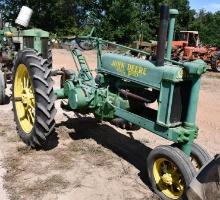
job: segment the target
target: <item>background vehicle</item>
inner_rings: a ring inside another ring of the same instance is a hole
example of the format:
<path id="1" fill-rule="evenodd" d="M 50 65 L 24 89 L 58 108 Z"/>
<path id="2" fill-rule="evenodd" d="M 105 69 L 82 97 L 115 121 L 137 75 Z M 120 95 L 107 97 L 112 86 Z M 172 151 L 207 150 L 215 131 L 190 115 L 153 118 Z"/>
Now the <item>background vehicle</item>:
<path id="1" fill-rule="evenodd" d="M 0 19 L 1 23 L 0 28 L 0 105 L 5 103 L 6 99 L 5 98 L 5 90 L 7 83 L 11 81 L 11 77 L 13 65 L 13 61 L 16 56 L 17 52 L 26 48 L 30 48 L 36 50 L 40 54 L 41 54 L 43 58 L 48 58 L 48 45 L 49 33 L 40 29 L 34 28 L 30 29 L 26 29 L 27 26 L 31 17 L 32 11 L 30 8 L 24 6 L 21 10 L 17 19 L 16 20 L 17 27 L 12 27 L 8 21 L 4 23 L 2 19 Z M 28 14 L 26 18 L 22 16 L 25 14 Z"/>
<path id="2" fill-rule="evenodd" d="M 172 42 L 173 50 L 173 59 L 178 60 L 188 60 L 193 61 L 191 60 L 201 59 L 205 61 L 206 63 L 210 64 L 212 69 L 217 72 L 220 72 L 220 52 L 216 47 L 204 46 L 201 43 L 198 31 L 180 31 L 180 34 L 178 34 L 178 40 Z"/>

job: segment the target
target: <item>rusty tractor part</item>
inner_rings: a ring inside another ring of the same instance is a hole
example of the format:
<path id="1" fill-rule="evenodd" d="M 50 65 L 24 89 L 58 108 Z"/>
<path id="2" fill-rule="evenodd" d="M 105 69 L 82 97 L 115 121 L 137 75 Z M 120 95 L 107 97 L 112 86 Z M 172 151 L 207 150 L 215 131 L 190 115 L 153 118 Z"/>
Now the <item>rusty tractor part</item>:
<path id="1" fill-rule="evenodd" d="M 201 43 L 198 31 L 180 31 L 180 33 L 176 36 L 178 36 L 178 40 L 172 42 L 172 49 L 173 47 L 172 58 L 175 60 L 188 61 L 192 61 L 197 59 L 201 59 L 203 60 L 210 65 L 213 70 L 213 71 L 220 72 L 220 53 L 216 47 L 212 47 L 208 45 L 204 46 Z"/>
<path id="2" fill-rule="evenodd" d="M 4 72 L 5 82 L 11 82 L 12 79 L 13 63 L 17 53 L 21 50 L 23 50 L 29 48 L 33 49 L 40 55 L 45 59 L 49 57 L 50 59 L 49 45 L 48 46 L 49 36 L 49 32 L 44 31 L 40 29 L 35 28 L 31 29 L 26 29 L 26 23 L 22 25 L 23 20 L 22 22 L 19 17 L 16 21 L 16 22 L 21 24 L 17 24 L 17 27 L 13 27 L 7 22 L 4 23 L 2 19 L 0 19 L 2 23 L 2 25 L 0 31 L 0 71 Z M 27 21 L 26 17 L 30 17 L 31 16 L 22 15 Z M 29 8 L 25 7 L 25 9 L 31 10 Z M 7 85 L 6 83 L 5 88 Z M 1 101 L 4 102 L 6 101 Z"/>

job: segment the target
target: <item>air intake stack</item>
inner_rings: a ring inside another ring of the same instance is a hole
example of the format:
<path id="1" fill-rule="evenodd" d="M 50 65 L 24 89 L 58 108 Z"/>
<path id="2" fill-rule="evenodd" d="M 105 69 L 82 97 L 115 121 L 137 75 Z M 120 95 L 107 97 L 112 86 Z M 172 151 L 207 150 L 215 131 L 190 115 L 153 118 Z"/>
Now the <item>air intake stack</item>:
<path id="1" fill-rule="evenodd" d="M 156 66 L 164 66 L 165 49 L 166 45 L 167 35 L 168 26 L 169 16 L 169 6 L 165 4 L 166 5 L 162 5 L 160 9 L 160 20 L 159 33 L 158 38 L 157 53 Z"/>
<path id="2" fill-rule="evenodd" d="M 26 6 L 22 6 L 22 7 L 16 20 L 15 23 L 25 28 L 28 27 L 33 11 L 33 10 Z"/>

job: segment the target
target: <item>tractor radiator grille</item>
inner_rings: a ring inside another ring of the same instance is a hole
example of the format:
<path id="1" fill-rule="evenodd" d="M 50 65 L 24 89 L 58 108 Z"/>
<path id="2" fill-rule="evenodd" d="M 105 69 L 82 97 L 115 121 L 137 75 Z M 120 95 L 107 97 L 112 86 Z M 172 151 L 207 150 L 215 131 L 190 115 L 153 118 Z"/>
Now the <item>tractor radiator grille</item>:
<path id="1" fill-rule="evenodd" d="M 191 87 L 191 82 L 189 81 L 183 81 L 185 82 L 176 83 L 175 86 L 173 95 L 173 99 L 171 109 L 170 122 L 173 123 L 183 122 L 184 121 L 186 116 L 186 112 L 188 108 L 189 99 Z"/>
<path id="2" fill-rule="evenodd" d="M 24 48 L 34 48 L 34 37 L 29 36 L 25 36 L 23 39 L 23 42 Z"/>
<path id="3" fill-rule="evenodd" d="M 42 52 L 42 57 L 45 59 L 47 59 L 48 55 L 48 38 L 41 38 Z"/>

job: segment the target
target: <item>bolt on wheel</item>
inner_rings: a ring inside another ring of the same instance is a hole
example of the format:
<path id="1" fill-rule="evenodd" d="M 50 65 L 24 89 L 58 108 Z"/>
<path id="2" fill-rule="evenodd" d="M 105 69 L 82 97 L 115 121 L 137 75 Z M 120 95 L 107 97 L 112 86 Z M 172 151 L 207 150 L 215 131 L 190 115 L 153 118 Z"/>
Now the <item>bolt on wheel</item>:
<path id="1" fill-rule="evenodd" d="M 184 189 L 184 183 L 182 178 L 180 177 L 182 176 L 179 170 L 175 164 L 171 161 L 165 158 L 160 158 L 156 160 L 155 160 L 153 168 L 153 175 L 157 184 L 158 188 L 167 196 L 174 199 L 179 196 L 182 196 Z"/>
<path id="2" fill-rule="evenodd" d="M 33 125 L 35 121 L 35 100 L 33 88 L 33 84 L 30 78 L 30 76 L 26 66 L 24 64 L 20 64 L 17 68 L 16 75 L 15 73 L 14 88 L 14 97 L 17 114 L 19 122 L 22 128 L 26 134 L 30 134 L 31 131 L 33 127 Z"/>
<path id="3" fill-rule="evenodd" d="M 196 173 L 195 169 L 191 162 L 181 150 L 168 146 L 160 146 L 152 150 L 149 155 L 147 161 L 147 169 L 149 180 L 151 184 L 153 190 L 163 199 L 185 199 L 185 192 L 187 187 L 191 181 L 191 180 Z"/>

